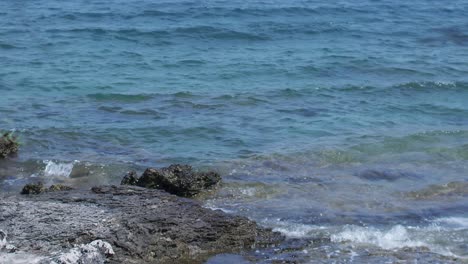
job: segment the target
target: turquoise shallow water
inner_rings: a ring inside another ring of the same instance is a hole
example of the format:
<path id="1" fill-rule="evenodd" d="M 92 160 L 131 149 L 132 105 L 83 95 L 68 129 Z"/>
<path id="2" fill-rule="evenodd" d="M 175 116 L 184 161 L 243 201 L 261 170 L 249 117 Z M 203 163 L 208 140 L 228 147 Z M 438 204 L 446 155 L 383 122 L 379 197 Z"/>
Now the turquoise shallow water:
<path id="1" fill-rule="evenodd" d="M 15 131 L 22 141 L 21 155 L 0 165 L 0 185 L 3 190 L 14 191 L 25 182 L 38 180 L 70 182 L 76 184 L 116 183 L 125 170 L 183 162 L 202 168 L 211 167 L 223 172 L 225 184 L 219 193 L 207 198 L 206 205 L 245 215 L 288 234 L 308 239 L 330 237 L 329 248 L 309 249 L 305 256 L 326 260 L 330 253 L 340 249 L 339 261 L 392 261 L 393 256 L 363 259 L 361 250 L 392 250 L 404 246 L 415 248 L 424 246 L 437 254 L 467 258 L 467 245 L 468 75 L 468 3 L 464 1 L 358 1 L 157 1 L 23 1 L 0 2 L 0 128 Z M 412 255 L 432 258 L 420 252 Z M 350 244 L 353 254 L 346 253 Z"/>

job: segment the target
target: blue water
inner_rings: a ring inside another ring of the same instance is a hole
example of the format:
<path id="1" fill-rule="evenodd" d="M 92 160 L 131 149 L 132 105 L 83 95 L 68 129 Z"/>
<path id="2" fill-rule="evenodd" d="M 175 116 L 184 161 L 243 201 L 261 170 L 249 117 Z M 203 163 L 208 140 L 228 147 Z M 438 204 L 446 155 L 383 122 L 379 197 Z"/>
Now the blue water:
<path id="1" fill-rule="evenodd" d="M 22 183 L 38 179 L 65 181 L 69 178 L 75 184 L 116 183 L 126 169 L 165 165 L 176 162 L 190 163 L 198 168 L 214 168 L 222 172 L 225 184 L 218 193 L 206 200 L 207 205 L 245 215 L 288 234 L 309 238 L 324 235 L 332 238 L 332 251 L 351 243 L 369 250 L 366 243 L 377 244 L 383 251 L 396 248 L 368 236 L 359 240 L 349 234 L 368 234 L 359 228 L 364 224 L 373 228 L 369 234 L 389 237 L 409 247 L 425 246 L 437 254 L 467 258 L 468 175 L 468 2 L 460 0 L 446 1 L 318 1 L 236 1 L 63 1 L 0 1 L 0 129 L 16 131 L 22 143 L 20 156 L 0 164 L 0 186 L 5 190 L 16 190 Z M 354 259 L 358 262 L 395 260 L 388 256 L 381 259 Z M 429 230 L 433 225 L 450 230 L 446 232 Z M 452 231 L 458 230 L 449 241 L 442 240 Z M 309 257 L 320 258 L 320 254 L 311 253 Z M 428 232 L 434 239 L 427 242 Z M 343 252 L 342 261 L 349 260 Z M 460 225 L 447 226 L 454 221 Z"/>

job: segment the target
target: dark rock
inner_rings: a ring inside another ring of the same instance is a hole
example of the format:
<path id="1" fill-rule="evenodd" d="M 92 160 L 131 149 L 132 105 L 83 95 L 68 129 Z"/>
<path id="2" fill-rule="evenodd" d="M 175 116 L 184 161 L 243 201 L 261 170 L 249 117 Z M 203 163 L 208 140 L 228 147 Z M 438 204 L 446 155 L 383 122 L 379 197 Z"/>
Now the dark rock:
<path id="1" fill-rule="evenodd" d="M 48 189 L 47 191 L 49 192 L 62 191 L 68 191 L 73 189 L 73 188 L 68 186 L 59 184 L 54 184 L 56 185 L 51 185 Z"/>
<path id="2" fill-rule="evenodd" d="M 25 185 L 22 190 L 20 194 L 39 194 L 47 192 L 66 191 L 72 190 L 73 188 L 64 185 L 58 184 L 52 185 L 48 188 L 47 188 L 40 182 L 36 183 L 34 183 Z"/>
<path id="3" fill-rule="evenodd" d="M 28 184 L 24 186 L 21 192 L 21 194 L 40 194 L 46 192 L 47 189 L 44 186 L 41 182 L 37 183 L 34 183 Z"/>
<path id="4" fill-rule="evenodd" d="M 185 197 L 191 197 L 210 187 L 216 185 L 221 179 L 220 175 L 214 172 L 197 172 L 193 171 L 192 167 L 188 165 L 183 165 L 175 164 L 168 167 L 158 169 L 152 168 L 148 168 L 139 179 L 137 183 L 138 186 L 147 188 L 162 189 L 172 194 Z"/>
<path id="5" fill-rule="evenodd" d="M 0 136 L 0 158 L 6 158 L 6 157 L 11 155 L 17 153 L 19 146 L 19 144 L 16 137 L 11 134 L 13 133 L 9 132 L 7 132 Z"/>
<path id="6" fill-rule="evenodd" d="M 246 218 L 229 215 L 218 210 L 214 211 L 203 207 L 196 201 L 171 195 L 161 190 L 147 189 L 134 186 L 101 186 L 86 190 L 72 190 L 68 192 L 46 192 L 41 195 L 27 196 L 8 196 L 0 193 L 0 229 L 8 233 L 9 243 L 17 248 L 16 254 L 34 255 L 48 263 L 57 258 L 56 253 L 81 252 L 97 239 L 112 246 L 113 257 L 106 257 L 105 263 L 203 263 L 211 256 L 222 253 L 234 253 L 262 247 L 266 249 L 283 241 L 283 236 L 268 229 L 261 228 Z"/>
<path id="7" fill-rule="evenodd" d="M 124 177 L 121 182 L 121 185 L 137 185 L 138 179 L 137 173 L 134 171 L 129 171 Z"/>

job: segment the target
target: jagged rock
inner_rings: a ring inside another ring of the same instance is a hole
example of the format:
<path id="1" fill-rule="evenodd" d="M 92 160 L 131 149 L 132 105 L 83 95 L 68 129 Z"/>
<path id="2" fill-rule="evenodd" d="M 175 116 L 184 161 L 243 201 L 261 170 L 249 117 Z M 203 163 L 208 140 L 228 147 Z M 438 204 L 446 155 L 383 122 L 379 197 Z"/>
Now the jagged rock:
<path id="1" fill-rule="evenodd" d="M 11 132 L 7 132 L 0 136 L 0 159 L 5 158 L 10 155 L 17 153 L 19 147 L 19 143 L 17 141 L 17 137 L 13 136 Z"/>
<path id="2" fill-rule="evenodd" d="M 33 256 L 49 263 L 57 259 L 57 252 L 66 254 L 75 249 L 80 253 L 82 248 L 75 245 L 88 245 L 97 239 L 108 242 L 115 254 L 105 250 L 101 257 L 105 257 L 105 263 L 203 263 L 211 256 L 221 253 L 233 253 L 263 247 L 269 247 L 283 241 L 283 236 L 268 229 L 258 227 L 256 223 L 245 218 L 229 215 L 221 211 L 215 211 L 202 207 L 200 202 L 175 196 L 161 190 L 144 188 L 133 186 L 101 186 L 86 190 L 71 190 L 67 192 L 46 192 L 40 195 L 32 195 L 28 196 L 0 194 L 0 228 L 9 234 L 9 243 L 18 249 L 16 253 L 5 253 L 17 258 Z"/>
<path id="3" fill-rule="evenodd" d="M 43 183 L 40 182 L 36 183 L 26 184 L 23 188 L 21 192 L 21 194 L 40 194 L 46 192 L 47 189 L 44 187 Z"/>
<path id="4" fill-rule="evenodd" d="M 47 188 L 40 182 L 37 183 L 34 183 L 28 184 L 24 186 L 21 192 L 21 194 L 39 194 L 47 192 L 66 191 L 74 189 L 71 187 L 59 184 L 52 185 L 48 188 Z"/>
<path id="5" fill-rule="evenodd" d="M 137 185 L 138 179 L 137 173 L 134 171 L 129 171 L 124 177 L 121 182 L 121 185 Z"/>
<path id="6" fill-rule="evenodd" d="M 187 165 L 174 164 L 168 167 L 159 169 L 151 168 L 146 169 L 142 176 L 138 180 L 136 185 L 147 188 L 162 189 L 172 194 L 185 197 L 191 197 L 206 189 L 211 187 L 218 183 L 221 179 L 220 175 L 214 172 L 194 172 L 191 166 Z"/>
<path id="7" fill-rule="evenodd" d="M 47 190 L 48 192 L 61 191 L 68 191 L 73 189 L 74 188 L 65 185 L 59 184 L 54 184 L 56 185 L 51 185 Z"/>

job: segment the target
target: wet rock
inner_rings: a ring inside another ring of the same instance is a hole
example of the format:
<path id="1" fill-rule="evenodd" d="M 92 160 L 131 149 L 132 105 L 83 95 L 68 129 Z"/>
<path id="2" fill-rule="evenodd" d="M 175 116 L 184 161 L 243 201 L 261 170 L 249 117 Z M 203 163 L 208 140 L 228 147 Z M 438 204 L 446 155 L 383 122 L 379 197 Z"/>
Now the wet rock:
<path id="1" fill-rule="evenodd" d="M 40 182 L 36 183 L 34 183 L 28 184 L 24 186 L 21 192 L 21 194 L 25 195 L 30 194 L 39 194 L 47 192 L 66 191 L 72 190 L 73 188 L 64 185 L 58 184 L 52 185 L 48 188 L 47 188 Z"/>
<path id="2" fill-rule="evenodd" d="M 217 184 L 221 179 L 220 175 L 214 172 L 195 172 L 190 165 L 183 165 L 175 164 L 168 167 L 158 169 L 152 168 L 148 168 L 138 180 L 136 184 L 138 186 L 148 188 L 161 189 L 176 195 L 186 197 L 191 197 Z M 130 176 L 124 179 L 125 182 L 134 181 L 131 174 Z"/>
<path id="3" fill-rule="evenodd" d="M 19 144 L 16 137 L 11 134 L 13 133 L 9 132 L 7 132 L 0 136 L 0 159 L 5 158 L 9 156 L 18 152 Z"/>
<path id="4" fill-rule="evenodd" d="M 47 190 L 48 192 L 63 191 L 68 191 L 73 189 L 73 188 L 68 186 L 59 184 L 54 184 L 56 185 L 51 185 Z"/>
<path id="5" fill-rule="evenodd" d="M 137 185 L 138 179 L 137 173 L 134 171 L 129 171 L 124 177 L 121 182 L 121 185 Z"/>
<path id="6" fill-rule="evenodd" d="M 44 187 L 43 183 L 39 182 L 40 183 L 34 183 L 28 184 L 24 186 L 21 192 L 21 194 L 25 195 L 28 194 L 40 194 L 46 192 L 47 189 Z"/>
<path id="7" fill-rule="evenodd" d="M 98 252 L 88 247 L 94 240 L 101 240 L 108 243 L 107 251 L 101 252 L 95 259 L 97 264 L 104 258 L 105 263 L 203 263 L 211 256 L 221 253 L 234 253 L 257 248 L 268 248 L 283 241 L 283 236 L 270 230 L 261 228 L 246 218 L 229 215 L 220 211 L 215 211 L 202 207 L 199 202 L 175 196 L 161 190 L 125 186 L 105 186 L 95 187 L 90 190 L 71 190 L 67 192 L 46 192 L 39 195 L 24 196 L 0 194 L 0 228 L 9 234 L 9 243 L 17 248 L 18 252 L 12 254 L 34 255 L 49 263 L 58 258 L 55 252 L 66 254 L 73 252 L 81 255 L 83 251 Z"/>

